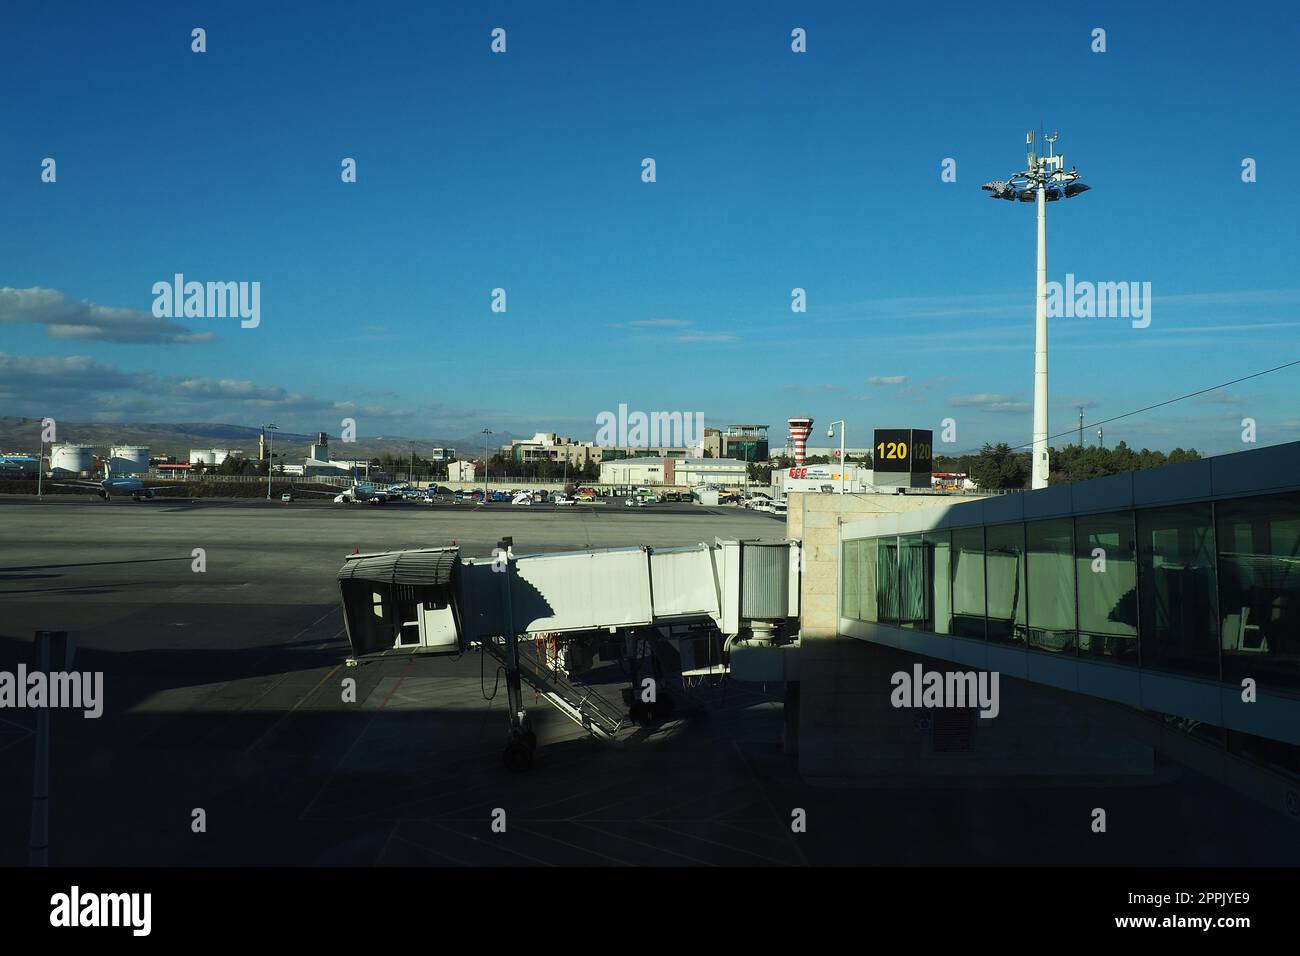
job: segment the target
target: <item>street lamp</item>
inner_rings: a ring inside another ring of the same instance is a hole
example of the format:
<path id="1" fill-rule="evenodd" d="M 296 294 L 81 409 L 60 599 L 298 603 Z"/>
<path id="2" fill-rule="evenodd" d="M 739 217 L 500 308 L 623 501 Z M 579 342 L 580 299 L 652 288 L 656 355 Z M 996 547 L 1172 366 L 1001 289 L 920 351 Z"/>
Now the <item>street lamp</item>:
<path id="1" fill-rule="evenodd" d="M 271 501 L 272 495 L 272 468 L 274 456 L 273 451 L 273 432 L 278 429 L 278 425 L 271 423 L 262 425 L 263 432 L 270 431 L 268 450 L 268 470 L 267 499 Z"/>
<path id="2" fill-rule="evenodd" d="M 43 459 L 44 453 L 44 422 L 42 422 L 42 430 L 40 436 L 40 442 L 37 459 L 38 481 L 38 500 L 42 498 Z"/>
<path id="3" fill-rule="evenodd" d="M 844 462 L 845 454 L 845 437 L 846 429 L 844 420 L 831 422 L 827 432 L 827 438 L 835 438 L 835 425 L 840 425 L 840 454 L 839 459 L 840 493 L 842 497 L 844 493 L 844 482 L 845 466 Z"/>
<path id="4" fill-rule="evenodd" d="M 1059 137 L 1058 132 L 1044 138 L 1049 148 L 1048 156 L 1039 156 L 1034 147 L 1034 134 L 1031 130 L 1026 137 L 1027 151 L 1027 169 L 1013 175 L 1009 180 L 986 183 L 981 188 L 990 192 L 992 198 L 1037 203 L 1037 270 L 1032 471 L 1031 489 L 1040 489 L 1048 486 L 1048 406 L 1046 235 L 1046 203 L 1064 198 L 1072 198 L 1092 188 L 1079 182 L 1077 168 L 1064 169 L 1064 156 L 1055 154 L 1054 145 Z"/>
<path id="5" fill-rule="evenodd" d="M 490 436 L 494 434 L 491 430 L 484 428 L 481 432 L 484 436 L 484 504 L 486 504 L 488 499 L 488 453 Z"/>

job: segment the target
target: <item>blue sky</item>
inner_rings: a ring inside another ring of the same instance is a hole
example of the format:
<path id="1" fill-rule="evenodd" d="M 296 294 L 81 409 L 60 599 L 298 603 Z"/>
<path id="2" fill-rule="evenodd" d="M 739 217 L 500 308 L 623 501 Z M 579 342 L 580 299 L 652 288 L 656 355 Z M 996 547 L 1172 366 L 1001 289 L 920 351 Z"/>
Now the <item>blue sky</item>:
<path id="1" fill-rule="evenodd" d="M 1052 432 L 1110 416 L 1300 357 L 1297 198 L 1285 171 L 1297 148 L 1294 64 L 1300 29 L 1295 6 L 1253 3 L 1247 18 L 1192 4 L 1077 4 L 1031 31 L 971 4 L 331 4 L 50 4 L 8 10 L 1 35 L 0 288 L 54 290 L 36 298 L 0 295 L 0 413 L 82 420 L 218 421 L 337 433 L 341 416 L 356 417 L 360 434 L 448 438 L 488 428 L 594 436 L 597 413 L 614 409 L 704 411 L 707 423 L 772 422 L 778 444 L 790 415 L 849 421 L 849 445 L 866 444 L 873 427 L 931 427 L 955 417 L 960 447 L 1031 440 L 1034 207 L 991 200 L 978 186 L 1024 168 L 1024 131 L 1043 125 L 1094 190 L 1049 208 L 1049 278 L 1152 283 L 1152 325 L 1135 330 L 1125 318 L 1052 321 Z M 1242 417 L 1256 419 L 1260 444 L 1300 439 L 1300 366 L 1105 427 L 1107 443 L 1239 450 Z M 261 325 L 245 330 L 233 319 L 180 319 L 181 336 L 150 314 L 153 284 L 179 272 L 194 280 L 261 282 Z M 190 52 L 192 27 L 206 28 L 208 53 Z M 342 158 L 357 159 L 358 183 L 340 182 Z M 492 28 L 507 30 L 507 53 L 489 52 Z M 1242 158 L 1258 161 L 1258 183 L 1241 182 Z M 42 158 L 56 158 L 57 183 L 40 182 Z M 808 312 L 791 313 L 793 287 L 807 289 Z M 807 30 L 807 54 L 790 51 L 792 28 Z M 508 312 L 489 311 L 494 287 L 506 289 Z M 656 159 L 657 183 L 641 182 L 642 158 Z M 1106 29 L 1107 52 L 1091 53 L 1093 27 Z M 940 181 L 944 158 L 957 160 L 957 182 Z"/>

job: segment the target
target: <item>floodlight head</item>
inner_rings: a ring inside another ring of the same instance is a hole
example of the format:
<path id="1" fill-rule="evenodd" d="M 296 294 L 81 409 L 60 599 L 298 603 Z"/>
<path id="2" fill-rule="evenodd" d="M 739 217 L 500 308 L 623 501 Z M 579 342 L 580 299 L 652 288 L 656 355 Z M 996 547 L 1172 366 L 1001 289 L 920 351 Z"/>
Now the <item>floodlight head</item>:
<path id="1" fill-rule="evenodd" d="M 1060 189 L 1053 187 L 1045 190 L 1045 197 L 1046 201 L 1057 201 L 1062 198 L 1062 192 Z"/>
<path id="2" fill-rule="evenodd" d="M 1036 198 L 1035 190 L 1031 189 L 1022 189 L 1018 195 L 1018 199 L 1022 202 L 1033 202 Z"/>
<path id="3" fill-rule="evenodd" d="M 1071 182 L 1064 187 L 1064 194 L 1066 198 L 1071 198 L 1085 191 L 1089 191 L 1091 187 L 1084 183 L 1078 182 Z"/>

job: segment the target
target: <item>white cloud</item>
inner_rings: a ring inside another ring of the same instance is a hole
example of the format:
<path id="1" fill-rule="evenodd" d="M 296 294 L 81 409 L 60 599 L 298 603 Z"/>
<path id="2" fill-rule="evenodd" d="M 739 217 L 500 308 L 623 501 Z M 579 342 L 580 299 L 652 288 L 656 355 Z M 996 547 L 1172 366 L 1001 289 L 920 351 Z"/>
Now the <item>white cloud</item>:
<path id="1" fill-rule="evenodd" d="M 1030 411 L 1032 406 L 1028 403 L 1015 400 L 1012 396 L 996 394 L 982 393 L 964 396 L 956 396 L 949 401 L 955 407 L 970 407 L 996 413 L 1018 414 Z"/>
<path id="2" fill-rule="evenodd" d="M 48 337 L 60 340 L 73 340 L 139 344 L 187 344 L 213 341 L 216 336 L 210 332 L 195 332 L 171 320 L 158 318 L 149 312 L 98 305 L 85 300 L 73 300 L 57 290 L 35 287 L 26 289 L 0 288 L 0 323 L 26 323 L 44 326 Z"/>

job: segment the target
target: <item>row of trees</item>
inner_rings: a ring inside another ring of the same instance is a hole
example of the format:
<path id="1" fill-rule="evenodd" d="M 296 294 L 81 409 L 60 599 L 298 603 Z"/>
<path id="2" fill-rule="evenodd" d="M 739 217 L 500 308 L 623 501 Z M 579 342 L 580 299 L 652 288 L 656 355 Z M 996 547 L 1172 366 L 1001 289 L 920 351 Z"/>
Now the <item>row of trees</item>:
<path id="1" fill-rule="evenodd" d="M 1053 483 L 1069 483 L 1199 459 L 1201 455 L 1194 449 L 1176 448 L 1169 452 L 1148 449 L 1134 450 L 1121 441 L 1114 447 L 1069 445 L 1059 449 L 1049 447 L 1049 480 Z M 1031 452 L 1011 448 L 1007 443 L 985 444 L 978 454 L 951 458 L 936 458 L 935 471 L 964 472 L 983 489 L 996 490 L 1023 488 L 1027 486 L 1032 474 Z"/>
<path id="2" fill-rule="evenodd" d="M 1049 447 L 1049 475 L 1051 483 L 1068 483 L 1199 459 L 1201 455 L 1194 449 L 1176 448 L 1169 452 L 1148 449 L 1134 450 L 1121 441 L 1114 447 L 1068 445 L 1059 449 Z M 1028 487 L 1032 473 L 1031 456 L 1028 450 L 1014 449 L 1006 443 L 992 444 L 986 443 L 978 453 L 959 456 L 935 456 L 932 471 L 963 473 L 985 490 L 1002 490 Z M 793 458 L 779 455 L 767 464 L 750 464 L 749 480 L 764 484 L 769 483 L 773 470 L 783 470 L 793 466 Z M 872 468 L 871 454 L 858 457 L 845 456 L 848 463 Z M 810 456 L 804 464 L 828 464 L 833 460 L 827 456 Z"/>

